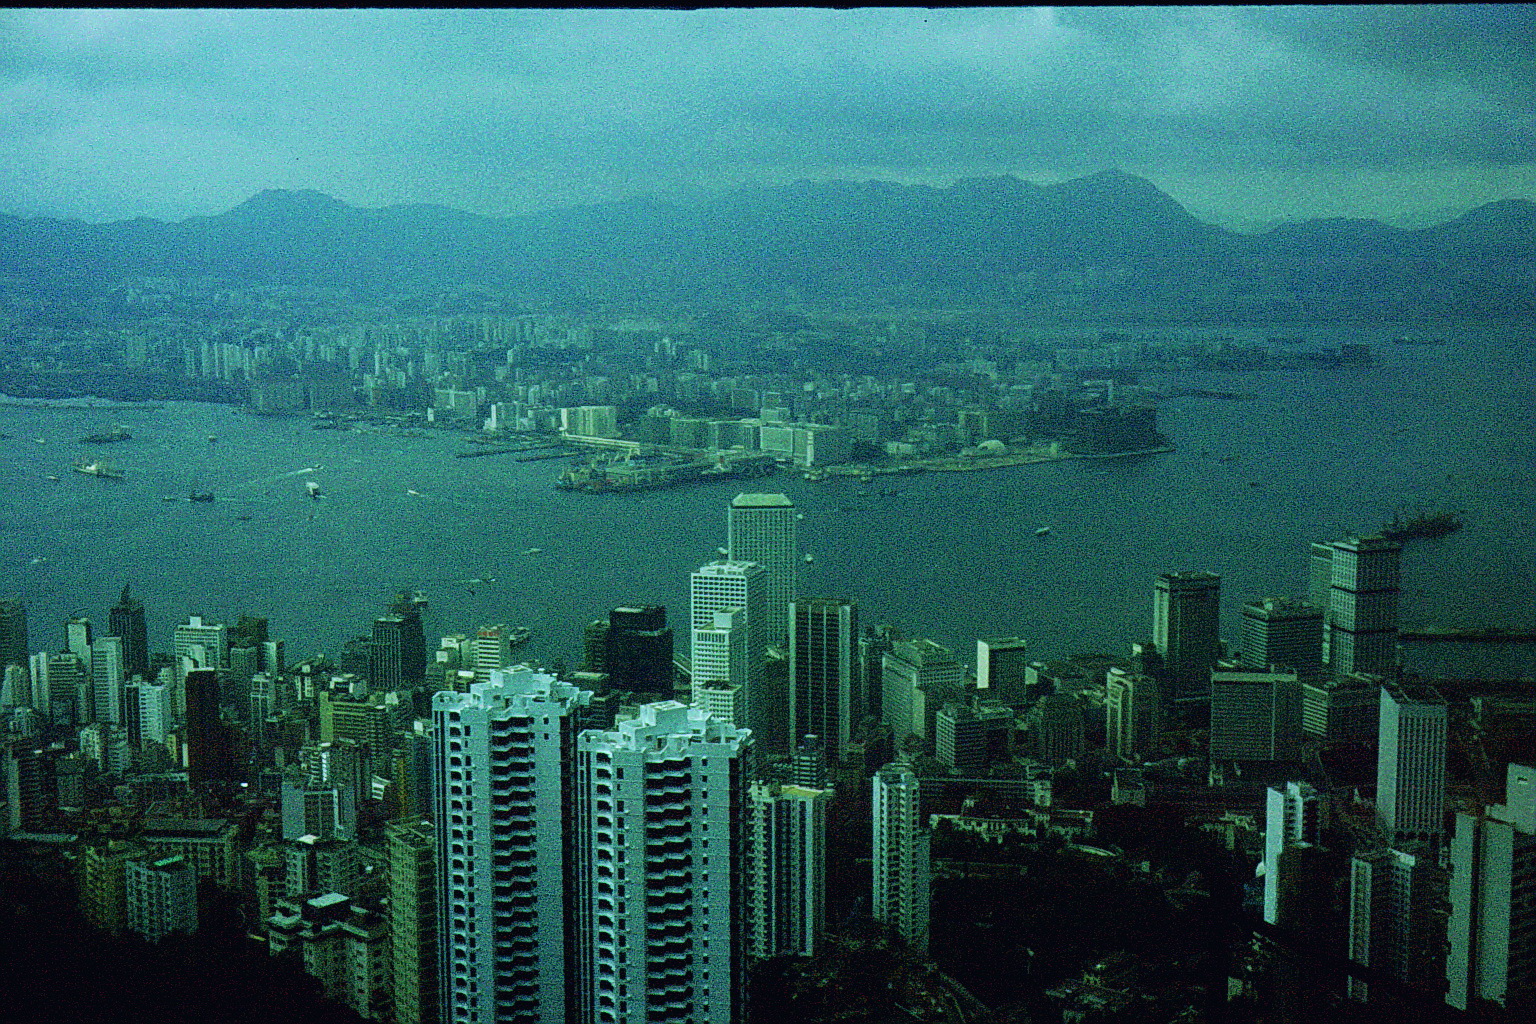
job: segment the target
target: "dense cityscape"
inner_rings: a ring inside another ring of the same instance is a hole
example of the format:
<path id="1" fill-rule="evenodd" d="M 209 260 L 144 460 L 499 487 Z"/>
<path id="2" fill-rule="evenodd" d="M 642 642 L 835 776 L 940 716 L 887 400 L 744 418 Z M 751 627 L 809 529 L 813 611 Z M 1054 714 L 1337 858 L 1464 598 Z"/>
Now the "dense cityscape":
<path id="1" fill-rule="evenodd" d="M 106 616 L 30 625 L 24 596 L 3 603 L 7 869 L 103 934 L 271 957 L 316 982 L 249 980 L 377 1020 L 1276 1020 L 1499 1011 L 1529 999 L 1522 904 L 1533 823 L 1529 681 L 1425 679 L 1403 668 L 1398 615 L 1401 547 L 1460 529 L 1450 513 L 1392 522 L 1373 535 L 1323 538 L 1295 558 L 1309 566 L 1309 592 L 1248 601 L 1238 624 L 1220 621 L 1220 575 L 1186 564 L 1146 582 L 1148 631 L 1115 654 L 1042 661 L 1024 637 L 977 637 L 974 653 L 924 638 L 922 625 L 861 622 L 856 579 L 841 593 L 803 594 L 803 515 L 768 474 L 842 475 L 861 485 L 885 474 L 951 470 L 1003 473 L 1049 458 L 1152 458 L 1172 441 L 1156 431 L 1157 390 L 1136 383 L 1149 366 L 1324 368 L 1372 362 L 1365 344 L 1321 350 L 1301 337 L 1079 335 L 1075 345 L 950 339 L 953 359 L 913 378 L 742 371 L 755 358 L 662 322 L 599 327 L 525 314 L 353 330 L 253 328 L 242 342 L 133 343 L 97 361 L 98 374 L 132 353 L 244 392 L 251 416 L 305 416 L 316 430 L 457 430 L 473 443 L 463 454 L 549 459 L 551 484 L 623 492 L 736 476 L 755 479 L 720 511 L 720 558 L 690 573 L 688 609 L 667 609 L 639 593 L 586 627 L 580 665 L 524 663 L 519 623 L 463 623 L 449 636 L 425 635 L 420 592 L 378 596 L 387 611 L 335 655 L 291 660 L 261 614 L 218 623 L 195 613 L 153 642 L 131 580 Z M 79 440 L 94 452 L 128 450 L 133 435 L 118 427 Z M 762 335 L 813 360 L 818 334 Z M 944 338 L 932 325 L 886 322 L 883 331 Z M 55 381 L 70 381 L 67 346 L 54 347 Z"/>

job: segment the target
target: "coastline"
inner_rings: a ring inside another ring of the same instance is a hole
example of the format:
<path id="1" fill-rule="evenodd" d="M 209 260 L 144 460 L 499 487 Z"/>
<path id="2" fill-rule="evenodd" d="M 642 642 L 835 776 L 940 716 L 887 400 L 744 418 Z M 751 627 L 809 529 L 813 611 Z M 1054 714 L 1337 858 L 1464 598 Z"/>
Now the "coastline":
<path id="1" fill-rule="evenodd" d="M 908 460 L 893 466 L 874 466 L 856 463 L 821 467 L 819 475 L 815 466 L 801 471 L 811 479 L 820 479 L 826 476 L 838 476 L 859 478 L 908 474 L 920 472 L 968 472 L 1006 468 L 1060 461 L 1122 459 L 1176 451 L 1173 445 L 1162 445 L 1133 451 L 1102 453 L 1079 453 L 1035 450 L 992 456 L 965 457 L 949 456 L 938 458 Z"/>

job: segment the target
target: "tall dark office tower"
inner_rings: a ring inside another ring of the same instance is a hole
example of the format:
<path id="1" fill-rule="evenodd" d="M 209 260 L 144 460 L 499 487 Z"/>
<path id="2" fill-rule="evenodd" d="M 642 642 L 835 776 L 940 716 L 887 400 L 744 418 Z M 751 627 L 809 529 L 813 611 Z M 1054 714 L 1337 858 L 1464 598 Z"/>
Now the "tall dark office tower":
<path id="1" fill-rule="evenodd" d="M 149 680 L 149 651 L 144 604 L 130 596 L 129 586 L 125 584 L 119 602 L 110 609 L 108 635 L 119 637 L 122 641 L 125 673 L 130 677 L 137 676 Z"/>
<path id="2" fill-rule="evenodd" d="M 2 599 L 0 603 L 0 672 L 8 665 L 27 666 L 30 654 L 29 647 L 25 604 L 19 599 Z"/>
<path id="3" fill-rule="evenodd" d="M 1316 679 L 1322 672 L 1322 642 L 1324 610 L 1307 601 L 1265 598 L 1242 605 L 1241 655 L 1244 666 L 1260 672 L 1274 665 L 1294 669 L 1302 679 Z"/>
<path id="4" fill-rule="evenodd" d="M 605 662 L 612 688 L 626 693 L 650 696 L 657 700 L 672 698 L 674 672 L 674 633 L 666 624 L 665 606 L 626 605 L 613 609 L 609 616 Z"/>
<path id="5" fill-rule="evenodd" d="M 185 756 L 189 782 L 195 784 L 212 781 L 233 781 L 235 768 L 232 737 L 220 714 L 220 691 L 217 669 L 198 668 L 187 671 L 184 682 L 186 705 L 186 733 Z"/>
<path id="6" fill-rule="evenodd" d="M 859 706 L 857 640 L 859 636 L 858 603 L 849 600 L 809 599 L 790 601 L 789 694 L 790 743 L 797 746 L 803 738 L 811 734 L 821 738 L 828 759 L 838 762 L 863 711 Z"/>
<path id="7" fill-rule="evenodd" d="M 1361 538 L 1352 537 L 1332 543 L 1331 580 L 1327 618 L 1328 661 L 1338 675 L 1356 672 L 1387 674 L 1395 667 L 1398 617 L 1400 543 L 1376 536 Z"/>
<path id="8" fill-rule="evenodd" d="M 409 690 L 421 686 L 425 678 L 426 655 L 424 633 L 419 610 L 413 603 L 395 604 L 391 614 L 375 619 L 369 667 L 370 686 L 375 691 Z"/>
<path id="9" fill-rule="evenodd" d="M 1210 672 L 1220 653 L 1219 618 L 1221 576 L 1207 572 L 1179 572 L 1160 574 L 1155 586 L 1153 618 L 1153 640 L 1164 664 L 1174 699 L 1202 699 L 1210 696 Z"/>

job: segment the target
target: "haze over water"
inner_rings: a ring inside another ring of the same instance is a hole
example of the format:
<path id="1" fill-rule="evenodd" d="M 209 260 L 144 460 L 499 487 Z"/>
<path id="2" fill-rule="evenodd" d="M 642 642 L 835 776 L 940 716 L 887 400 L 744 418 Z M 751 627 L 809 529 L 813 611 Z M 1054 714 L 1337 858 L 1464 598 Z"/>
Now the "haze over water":
<path id="1" fill-rule="evenodd" d="M 1234 644 L 1243 600 L 1306 593 L 1308 543 L 1374 529 L 1400 510 L 1461 509 L 1466 527 L 1445 539 L 1411 542 L 1403 552 L 1402 624 L 1536 629 L 1536 533 L 1531 526 L 1536 483 L 1536 382 L 1529 337 L 1492 333 L 1484 339 L 1452 333 L 1446 346 L 1375 345 L 1375 367 L 1145 375 L 1142 384 L 1257 393 L 1252 401 L 1183 397 L 1161 403 L 1160 424 L 1178 450 L 1139 459 L 1065 462 L 1005 470 L 811 482 L 786 474 L 746 487 L 787 493 L 801 511 L 802 594 L 857 598 L 865 622 L 889 622 L 911 635 L 934 637 L 971 661 L 976 636 L 1022 635 L 1043 658 L 1093 650 L 1117 654 L 1149 635 L 1152 583 L 1158 572 L 1203 569 L 1223 574 L 1223 635 Z M 533 627 L 529 657 L 579 663 L 582 625 L 624 601 L 662 602 L 680 635 L 686 619 L 687 575 L 724 545 L 726 506 L 743 484 L 730 482 L 614 497 L 554 491 L 560 461 L 517 463 L 508 455 L 459 460 L 464 434 L 314 431 L 305 419 L 260 419 L 224 406 L 168 403 L 159 408 L 41 409 L 0 405 L 0 474 L 8 496 L 0 527 L 0 591 L 27 601 L 32 650 L 61 648 L 65 618 L 84 614 L 101 630 L 125 581 L 146 605 L 153 649 L 169 649 L 171 627 L 193 613 L 232 623 L 241 612 L 268 616 L 291 661 L 322 651 L 334 656 L 347 638 L 366 633 L 396 591 L 420 589 L 430 598 L 429 639 L 496 621 Z M 1536 674 L 1536 647 L 1425 645 L 1409 650 L 1414 666 L 1447 674 Z M 129 474 L 122 484 L 70 472 L 78 457 L 105 456 Z M 134 440 L 100 447 L 76 442 L 119 421 Z M 213 504 L 187 502 L 191 489 L 213 491 Z M 319 502 L 305 496 L 311 478 L 325 491 Z"/>

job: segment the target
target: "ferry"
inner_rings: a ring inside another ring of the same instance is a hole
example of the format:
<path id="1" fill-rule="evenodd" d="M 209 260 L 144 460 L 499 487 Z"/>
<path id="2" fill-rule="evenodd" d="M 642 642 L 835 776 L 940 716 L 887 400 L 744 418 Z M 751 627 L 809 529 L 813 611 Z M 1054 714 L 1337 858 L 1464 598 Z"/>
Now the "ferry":
<path id="1" fill-rule="evenodd" d="M 125 480 L 125 473 L 116 469 L 104 460 L 80 460 L 73 465 L 74 471 L 87 475 L 119 480 Z"/>

